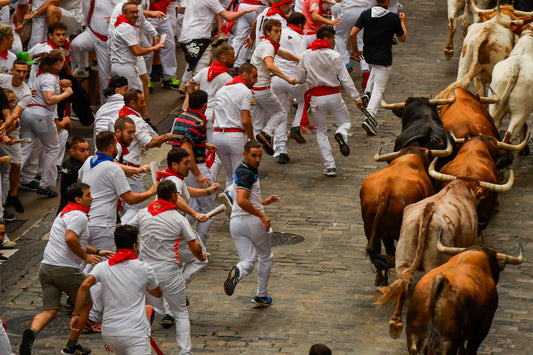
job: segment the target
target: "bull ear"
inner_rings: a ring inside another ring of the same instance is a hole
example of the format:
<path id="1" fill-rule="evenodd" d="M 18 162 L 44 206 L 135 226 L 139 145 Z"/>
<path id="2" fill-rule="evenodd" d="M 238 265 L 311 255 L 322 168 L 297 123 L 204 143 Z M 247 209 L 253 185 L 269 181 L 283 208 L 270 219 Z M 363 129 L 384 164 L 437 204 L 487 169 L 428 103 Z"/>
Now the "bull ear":
<path id="1" fill-rule="evenodd" d="M 521 20 L 514 20 L 510 22 L 510 30 L 515 34 L 519 36 L 521 35 L 523 25 L 523 21 Z"/>
<path id="2" fill-rule="evenodd" d="M 475 199 L 479 201 L 482 199 L 484 199 L 486 196 L 486 188 L 482 187 L 481 187 L 476 191 L 475 195 Z"/>

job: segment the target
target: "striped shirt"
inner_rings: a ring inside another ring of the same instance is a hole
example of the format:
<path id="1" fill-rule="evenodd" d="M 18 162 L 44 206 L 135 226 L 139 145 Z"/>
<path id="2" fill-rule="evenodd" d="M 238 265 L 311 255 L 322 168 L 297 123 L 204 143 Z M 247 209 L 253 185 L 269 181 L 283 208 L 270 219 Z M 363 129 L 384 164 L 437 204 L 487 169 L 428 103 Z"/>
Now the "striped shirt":
<path id="1" fill-rule="evenodd" d="M 175 120 L 172 132 L 172 147 L 181 147 L 185 141 L 189 141 L 193 148 L 194 159 L 196 163 L 205 163 L 206 157 L 205 145 L 206 143 L 206 118 L 202 113 L 196 110 L 188 109 L 188 110 L 179 115 Z"/>

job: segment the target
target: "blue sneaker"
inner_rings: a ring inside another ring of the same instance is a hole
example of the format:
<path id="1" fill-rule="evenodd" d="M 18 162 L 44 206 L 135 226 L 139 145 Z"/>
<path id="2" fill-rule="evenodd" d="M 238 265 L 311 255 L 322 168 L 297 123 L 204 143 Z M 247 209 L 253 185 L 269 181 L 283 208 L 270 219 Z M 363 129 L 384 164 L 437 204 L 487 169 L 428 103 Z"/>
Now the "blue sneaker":
<path id="1" fill-rule="evenodd" d="M 165 314 L 164 318 L 160 321 L 160 325 L 164 328 L 170 328 L 174 323 L 175 325 L 175 318 L 168 314 Z"/>
<path id="2" fill-rule="evenodd" d="M 272 298 L 269 296 L 260 297 L 258 296 L 254 296 L 254 297 L 252 300 L 253 303 L 259 306 L 263 307 L 267 307 L 271 305 L 272 303 Z"/>

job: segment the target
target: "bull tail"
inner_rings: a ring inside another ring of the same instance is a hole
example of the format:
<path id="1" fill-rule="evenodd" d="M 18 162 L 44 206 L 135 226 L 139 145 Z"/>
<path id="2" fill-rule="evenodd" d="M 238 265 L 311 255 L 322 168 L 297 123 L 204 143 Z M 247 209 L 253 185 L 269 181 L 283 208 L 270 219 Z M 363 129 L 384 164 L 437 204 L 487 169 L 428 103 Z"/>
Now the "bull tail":
<path id="1" fill-rule="evenodd" d="M 502 93 L 497 93 L 499 97 L 499 101 L 496 105 L 496 110 L 492 114 L 493 120 L 495 123 L 499 122 L 501 126 L 501 124 L 503 117 L 508 111 L 508 100 L 511 92 L 514 88 L 519 76 L 520 70 L 520 65 L 516 62 L 514 62 L 511 69 L 511 74 L 509 77 L 505 87 Z"/>
<path id="2" fill-rule="evenodd" d="M 387 209 L 389 204 L 389 189 L 384 189 L 386 190 L 381 191 L 378 198 L 378 206 L 373 222 L 372 227 L 372 231 L 368 241 L 367 252 L 372 262 L 378 270 L 387 270 L 389 267 L 387 261 L 383 259 L 378 255 L 376 255 L 376 251 L 380 249 L 381 243 L 381 239 L 376 236 L 379 224 L 380 224 L 382 217 Z"/>
<path id="3" fill-rule="evenodd" d="M 431 321 L 429 329 L 428 343 L 428 353 L 440 354 L 440 337 L 438 333 L 434 327 L 435 315 L 436 311 L 436 304 L 442 293 L 445 288 L 449 286 L 449 282 L 445 275 L 441 273 L 437 275 L 432 284 L 431 289 L 429 302 L 428 307 L 429 311 L 431 315 Z"/>
<path id="4" fill-rule="evenodd" d="M 426 204 L 419 223 L 418 240 L 415 257 L 410 266 L 390 285 L 386 287 L 378 288 L 382 295 L 376 304 L 381 305 L 398 298 L 408 288 L 412 281 L 412 277 L 414 273 L 419 267 L 423 259 L 424 251 L 427 248 L 429 224 L 434 212 L 434 202 L 430 202 Z"/>

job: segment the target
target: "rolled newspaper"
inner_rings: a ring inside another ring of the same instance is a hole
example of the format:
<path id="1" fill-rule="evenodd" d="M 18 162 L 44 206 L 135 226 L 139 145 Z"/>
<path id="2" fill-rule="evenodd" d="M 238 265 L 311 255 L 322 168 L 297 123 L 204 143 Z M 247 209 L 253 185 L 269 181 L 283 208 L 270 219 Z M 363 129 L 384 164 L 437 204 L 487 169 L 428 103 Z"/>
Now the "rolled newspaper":
<path id="1" fill-rule="evenodd" d="M 225 212 L 226 208 L 225 205 L 220 205 L 215 208 L 207 213 L 205 214 L 210 218 L 218 214 Z"/>
<path id="2" fill-rule="evenodd" d="M 154 185 L 157 181 L 157 176 L 156 172 L 159 171 L 159 162 L 155 161 L 154 161 L 150 163 L 150 167 L 152 178 Z"/>
<path id="3" fill-rule="evenodd" d="M 14 144 L 21 143 L 31 143 L 32 139 L 30 138 L 26 138 L 22 139 L 16 139 L 14 140 Z"/>

